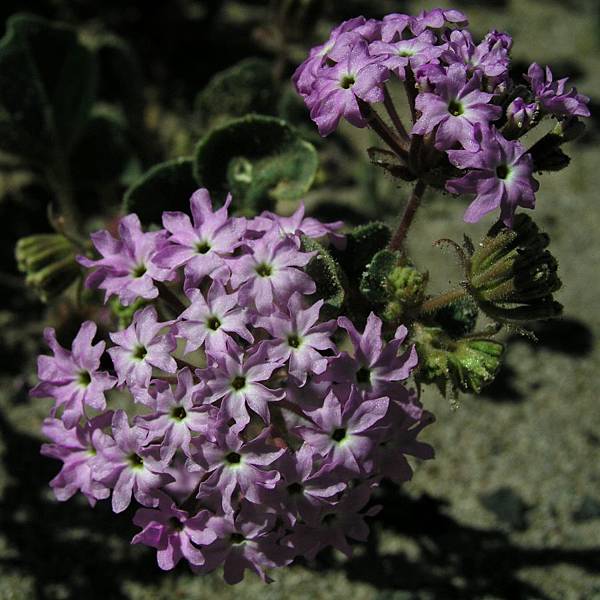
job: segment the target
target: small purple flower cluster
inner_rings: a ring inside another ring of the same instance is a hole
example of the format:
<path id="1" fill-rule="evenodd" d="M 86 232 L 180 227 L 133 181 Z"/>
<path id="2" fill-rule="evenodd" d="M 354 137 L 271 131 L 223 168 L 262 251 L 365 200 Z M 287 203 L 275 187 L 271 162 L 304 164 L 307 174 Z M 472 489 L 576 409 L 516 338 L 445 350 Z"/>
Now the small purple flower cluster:
<path id="1" fill-rule="evenodd" d="M 446 153 L 451 164 L 465 171 L 462 177 L 447 180 L 447 191 L 473 195 L 474 199 L 465 215 L 465 221 L 474 222 L 499 207 L 504 224 L 511 227 L 516 206 L 533 208 L 538 184 L 534 178 L 532 157 L 517 139 L 548 114 L 563 121 L 589 115 L 588 98 L 566 87 L 567 79 L 553 80 L 552 72 L 534 63 L 530 67 L 522 85 L 516 85 L 509 76 L 511 36 L 492 30 L 477 45 L 467 29 L 463 29 L 468 23 L 464 14 L 456 10 L 435 9 L 416 16 L 390 14 L 379 20 L 358 17 L 344 22 L 333 30 L 327 42 L 312 49 L 307 60 L 298 67 L 293 78 L 297 91 L 302 96 L 322 136 L 334 132 L 342 118 L 359 127 L 365 127 L 373 120 L 373 103 L 384 102 L 388 110 L 392 104 L 392 119 L 399 123 L 386 83 L 394 77 L 405 84 L 413 116 L 412 130 L 408 133 L 401 124 L 399 128 L 407 149 L 413 146 L 413 137 L 418 136 L 438 151 Z"/>
<path id="2" fill-rule="evenodd" d="M 432 458 L 432 448 L 415 438 L 432 419 L 404 384 L 418 361 L 414 347 L 401 351 L 407 328 L 400 326 L 391 340 L 383 340 L 381 319 L 371 313 L 362 332 L 347 318 L 322 320 L 323 300 L 315 300 L 315 282 L 303 269 L 315 254 L 303 251 L 301 236 L 320 238 L 342 247 L 341 223 L 324 224 L 304 216 L 302 207 L 287 220 L 268 212 L 252 219 L 229 217 L 230 198 L 216 211 L 206 190 L 199 190 L 191 198 L 191 214 L 164 212 L 162 231 L 144 233 L 135 214 L 124 217 L 119 225 L 120 240 L 103 231 L 92 236 L 101 259 L 80 258 L 81 263 L 93 269 L 87 284 L 101 288 L 127 305 L 140 298 L 146 301 L 126 328 L 110 333 L 111 344 L 104 359 L 105 341 L 93 345 L 96 324 L 84 322 L 69 351 L 59 345 L 51 328 L 45 334 L 54 355 L 39 357 L 39 383 L 31 394 L 56 399 L 51 416 L 44 421 L 43 432 L 52 441 L 41 452 L 64 463 L 51 485 L 59 501 L 82 492 L 91 504 L 110 497 L 116 514 L 128 509 L 133 497 L 141 505 L 132 520 L 142 529 L 132 540 L 156 549 L 159 567 L 170 570 L 184 557 L 197 572 L 206 573 L 223 564 L 225 580 L 238 583 L 248 568 L 268 580 L 263 568 L 286 566 L 298 555 L 311 557 L 328 545 L 350 554 L 349 538 L 363 541 L 369 532 L 364 519 L 377 510 L 366 506 L 382 477 L 403 483 L 412 475 L 406 456 Z M 113 387 L 129 394 L 136 417 L 123 410 L 108 410 L 104 394 Z M 349 338 L 348 352 L 337 344 Z"/>

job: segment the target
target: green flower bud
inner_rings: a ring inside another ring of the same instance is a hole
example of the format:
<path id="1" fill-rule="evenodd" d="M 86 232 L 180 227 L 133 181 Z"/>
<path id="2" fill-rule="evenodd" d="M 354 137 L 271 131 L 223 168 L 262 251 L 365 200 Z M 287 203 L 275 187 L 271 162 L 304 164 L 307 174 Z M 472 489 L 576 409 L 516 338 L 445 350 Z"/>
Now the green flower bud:
<path id="1" fill-rule="evenodd" d="M 81 269 L 76 260 L 76 250 L 72 243 L 65 236 L 58 234 L 38 234 L 19 239 L 15 249 L 15 256 L 19 270 L 26 274 L 26 284 L 34 290 L 44 303 L 63 292 L 67 288 L 81 275 Z"/>
<path id="2" fill-rule="evenodd" d="M 546 233 L 540 232 L 537 226 L 529 216 L 520 214 L 515 217 L 514 229 L 509 229 L 501 224 L 494 225 L 466 263 L 467 269 L 468 290 L 473 298 L 484 312 L 499 322 L 544 319 L 560 314 L 561 307 L 551 296 L 563 285 L 557 273 L 558 262 L 546 248 L 550 240 Z"/>
<path id="3" fill-rule="evenodd" d="M 428 274 L 419 271 L 405 262 L 400 253 L 388 250 L 380 250 L 373 258 L 364 271 L 361 279 L 360 288 L 361 293 L 373 304 L 383 305 L 381 316 L 386 320 L 394 322 L 400 320 L 423 302 L 428 278 Z"/>

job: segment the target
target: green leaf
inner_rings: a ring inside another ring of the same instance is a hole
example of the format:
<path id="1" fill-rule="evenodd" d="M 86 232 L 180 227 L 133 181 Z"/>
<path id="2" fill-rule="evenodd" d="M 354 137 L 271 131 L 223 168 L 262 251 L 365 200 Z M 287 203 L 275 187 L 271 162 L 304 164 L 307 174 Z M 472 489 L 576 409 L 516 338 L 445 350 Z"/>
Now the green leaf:
<path id="1" fill-rule="evenodd" d="M 96 79 L 96 64 L 93 54 L 79 42 L 76 31 L 66 26 L 51 23 L 33 15 L 18 14 L 9 18 L 6 33 L 0 41 L 0 148 L 10 153 L 16 154 L 44 166 L 51 161 L 55 162 L 66 156 L 86 124 L 95 95 Z"/>
<path id="2" fill-rule="evenodd" d="M 235 209 L 245 214 L 252 214 L 267 209 L 273 209 L 278 200 L 297 200 L 308 191 L 314 179 L 318 164 L 317 154 L 313 146 L 299 137 L 296 131 L 284 121 L 276 118 L 258 115 L 251 115 L 233 121 L 208 133 L 197 145 L 194 161 L 194 173 L 201 185 L 208 188 L 215 201 L 223 201 L 228 192 L 232 192 Z"/>
<path id="3" fill-rule="evenodd" d="M 71 155 L 71 172 L 74 179 L 80 186 L 100 185 L 119 181 L 133 157 L 133 152 L 129 139 L 127 128 L 127 124 L 120 111 L 105 105 L 99 105 L 93 109 L 91 117 L 86 126 Z"/>
<path id="4" fill-rule="evenodd" d="M 124 213 L 136 213 L 143 224 L 161 224 L 161 218 L 163 211 L 189 211 L 189 198 L 199 187 L 193 175 L 192 164 L 192 159 L 188 157 L 183 157 L 156 165 L 150 169 L 136 182 L 128 189 L 124 197 Z"/>
<path id="5" fill-rule="evenodd" d="M 306 272 L 314 279 L 317 287 L 316 297 L 325 301 L 322 311 L 323 318 L 331 318 L 338 315 L 343 305 L 345 298 L 345 290 L 344 286 L 345 276 L 339 265 L 324 246 L 315 240 L 304 236 L 302 238 L 302 249 L 307 252 L 317 252 L 305 268 Z"/>
<path id="6" fill-rule="evenodd" d="M 387 226 L 379 222 L 373 222 L 356 227 L 347 236 L 347 244 L 344 251 L 337 251 L 334 255 L 339 261 L 344 271 L 348 274 L 350 278 L 358 280 L 361 276 L 367 265 L 375 254 L 386 247 L 391 237 L 391 231 Z"/>
<path id="7" fill-rule="evenodd" d="M 229 68 L 216 74 L 196 97 L 195 107 L 200 123 L 204 126 L 220 124 L 229 119 L 252 113 L 268 114 L 272 112 L 275 104 L 275 92 L 272 71 L 272 64 L 266 60 L 252 57 L 243 60 Z"/>

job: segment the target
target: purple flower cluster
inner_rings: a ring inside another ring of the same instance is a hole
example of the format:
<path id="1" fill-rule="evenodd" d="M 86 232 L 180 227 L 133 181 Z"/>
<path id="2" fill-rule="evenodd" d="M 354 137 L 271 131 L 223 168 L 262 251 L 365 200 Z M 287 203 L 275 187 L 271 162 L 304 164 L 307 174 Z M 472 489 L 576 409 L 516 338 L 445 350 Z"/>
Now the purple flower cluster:
<path id="1" fill-rule="evenodd" d="M 97 327 L 90 321 L 83 324 L 69 351 L 58 344 L 52 329 L 45 334 L 54 356 L 39 357 L 39 384 L 32 393 L 55 398 L 55 406 L 42 431 L 51 440 L 41 451 L 64 464 L 50 484 L 61 501 L 81 491 L 91 504 L 110 498 L 115 513 L 126 511 L 133 499 L 140 505 L 132 521 L 142 529 L 132 540 L 156 549 L 159 567 L 170 570 L 183 558 L 199 573 L 210 572 L 222 564 L 227 582 L 240 582 L 247 568 L 268 581 L 265 569 L 289 564 L 297 556 L 312 556 L 328 545 L 350 554 L 349 539 L 364 540 L 369 532 L 364 520 L 377 509 L 367 506 L 374 489 L 384 477 L 402 483 L 412 476 L 406 457 L 432 458 L 432 450 L 416 436 L 432 420 L 405 385 L 418 360 L 414 347 L 402 348 L 407 331 L 401 326 L 390 341 L 382 336 L 382 321 L 372 313 L 361 330 L 347 318 L 323 320 L 323 301 L 315 298 L 315 283 L 304 269 L 314 254 L 302 250 L 302 235 L 344 245 L 339 223 L 326 224 L 304 217 L 303 207 L 286 220 L 268 212 L 252 219 L 229 217 L 229 201 L 215 211 L 206 190 L 199 190 L 191 197 L 191 219 L 184 213 L 164 212 L 162 230 L 144 234 L 134 214 L 121 219 L 119 241 L 103 231 L 92 237 L 103 259 L 80 261 L 94 269 L 87 280 L 128 305 L 141 297 L 147 304 L 133 314 L 131 325 L 109 334 L 110 348 L 104 341 L 92 346 Z M 132 410 L 107 410 L 106 392 L 114 387 L 130 396 Z M 339 348 L 347 332 L 349 352 Z"/>
<path id="2" fill-rule="evenodd" d="M 328 41 L 310 51 L 309 57 L 296 69 L 293 80 L 322 136 L 334 132 L 343 117 L 358 128 L 371 124 L 376 114 L 373 104 L 383 102 L 396 126 L 400 122 L 388 89 L 388 82 L 395 78 L 405 85 L 413 117 L 412 129 L 408 131 L 400 125 L 398 145 L 407 152 L 415 146 L 413 136 L 419 136 L 424 144 L 446 154 L 451 164 L 464 171 L 463 176 L 447 182 L 446 189 L 452 193 L 469 195 L 474 198 L 465 215 L 465 221 L 472 222 L 499 208 L 505 225 L 511 226 L 517 206 L 533 208 L 538 184 L 532 175 L 533 161 L 523 145 L 516 139 L 548 115 L 564 121 L 589 116 L 588 98 L 567 87 L 566 79 L 554 80 L 551 71 L 532 63 L 521 85 L 517 86 L 509 74 L 512 39 L 508 34 L 492 30 L 477 44 L 468 30 L 466 16 L 458 10 L 433 9 L 415 16 L 391 14 L 378 21 L 359 17 L 344 22 L 333 30 Z"/>

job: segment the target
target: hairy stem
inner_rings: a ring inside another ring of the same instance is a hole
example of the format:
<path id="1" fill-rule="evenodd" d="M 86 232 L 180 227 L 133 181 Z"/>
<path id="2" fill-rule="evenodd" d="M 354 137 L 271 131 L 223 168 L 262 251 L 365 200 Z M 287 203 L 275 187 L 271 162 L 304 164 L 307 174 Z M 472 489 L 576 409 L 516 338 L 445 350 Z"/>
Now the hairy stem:
<path id="1" fill-rule="evenodd" d="M 411 139 L 397 111 L 390 94 L 388 88 L 384 85 L 383 89 L 384 93 L 384 105 L 389 116 L 396 129 L 402 138 L 408 142 Z"/>
<path id="2" fill-rule="evenodd" d="M 359 99 L 357 99 L 362 116 L 366 119 L 369 125 L 405 164 L 408 158 L 408 153 L 403 143 L 383 120 L 377 112 L 367 103 Z"/>
<path id="3" fill-rule="evenodd" d="M 462 288 L 457 288 L 429 299 L 424 302 L 420 308 L 419 314 L 433 313 L 440 309 L 453 303 L 467 295 L 466 289 Z"/>
<path id="4" fill-rule="evenodd" d="M 414 219 L 417 210 L 420 204 L 427 185 L 423 181 L 418 180 L 413 191 L 400 222 L 390 242 L 389 247 L 390 250 L 400 250 L 403 244 L 409 229 Z"/>

